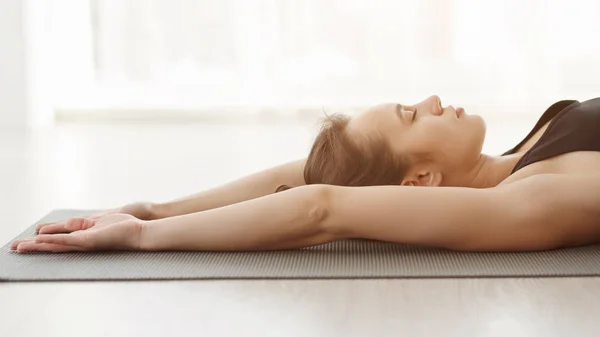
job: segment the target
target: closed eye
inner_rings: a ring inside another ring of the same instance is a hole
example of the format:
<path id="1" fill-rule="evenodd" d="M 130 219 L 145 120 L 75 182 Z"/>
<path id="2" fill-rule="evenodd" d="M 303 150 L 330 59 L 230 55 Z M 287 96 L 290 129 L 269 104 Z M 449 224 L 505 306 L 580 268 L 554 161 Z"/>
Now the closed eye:
<path id="1" fill-rule="evenodd" d="M 408 119 L 405 113 L 402 112 L 408 111 L 412 113 L 412 115 L 411 120 L 410 118 L 411 124 L 416 118 L 417 110 L 418 109 L 414 108 L 414 111 L 405 110 L 403 106 L 399 104 L 396 104 L 396 108 L 395 110 L 396 114 L 400 117 L 400 119 L 404 121 L 408 121 Z"/>

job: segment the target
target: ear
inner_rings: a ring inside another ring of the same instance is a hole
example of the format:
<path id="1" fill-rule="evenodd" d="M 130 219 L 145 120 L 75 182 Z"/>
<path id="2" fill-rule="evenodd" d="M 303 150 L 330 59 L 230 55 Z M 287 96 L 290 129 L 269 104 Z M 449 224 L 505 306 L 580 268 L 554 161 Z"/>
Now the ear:
<path id="1" fill-rule="evenodd" d="M 431 187 L 440 186 L 443 176 L 441 172 L 435 171 L 418 171 L 406 176 L 401 183 L 402 186 L 427 186 Z"/>

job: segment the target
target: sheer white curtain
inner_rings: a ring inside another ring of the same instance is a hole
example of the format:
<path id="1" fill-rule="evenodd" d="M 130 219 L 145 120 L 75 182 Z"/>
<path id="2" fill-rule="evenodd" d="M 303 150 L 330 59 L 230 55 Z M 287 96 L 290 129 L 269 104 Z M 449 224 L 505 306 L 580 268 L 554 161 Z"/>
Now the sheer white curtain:
<path id="1" fill-rule="evenodd" d="M 275 107 L 280 113 L 292 113 L 298 109 L 327 106 L 361 107 L 382 101 L 413 102 L 433 93 L 441 94 L 446 101 L 483 105 L 541 105 L 566 97 L 580 99 L 600 94 L 600 2 L 596 0 L 515 0 L 493 1 L 468 0 L 91 0 L 95 73 L 94 92 L 117 107 L 217 108 L 222 107 L 246 107 L 249 114 L 255 108 Z"/>

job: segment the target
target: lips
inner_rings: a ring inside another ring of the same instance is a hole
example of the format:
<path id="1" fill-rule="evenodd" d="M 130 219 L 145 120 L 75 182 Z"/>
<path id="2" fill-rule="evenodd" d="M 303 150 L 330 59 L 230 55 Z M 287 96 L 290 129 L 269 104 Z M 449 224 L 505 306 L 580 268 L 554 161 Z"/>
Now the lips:
<path id="1" fill-rule="evenodd" d="M 456 113 L 457 117 L 460 118 L 464 113 L 464 109 L 460 107 L 456 108 L 455 112 L 456 110 Z"/>

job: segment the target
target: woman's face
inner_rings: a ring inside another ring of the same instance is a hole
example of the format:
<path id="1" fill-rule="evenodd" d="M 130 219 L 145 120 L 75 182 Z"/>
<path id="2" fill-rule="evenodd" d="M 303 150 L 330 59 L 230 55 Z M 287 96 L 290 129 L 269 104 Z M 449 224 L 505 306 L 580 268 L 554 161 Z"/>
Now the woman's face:
<path id="1" fill-rule="evenodd" d="M 473 168 L 481 154 L 486 131 L 486 124 L 480 116 L 467 114 L 463 109 L 450 106 L 443 107 L 440 98 L 436 96 L 432 96 L 414 105 L 404 105 L 393 103 L 382 104 L 371 108 L 351 120 L 348 126 L 348 131 L 351 135 L 355 133 L 357 137 L 374 135 L 378 134 L 390 143 L 394 153 L 408 155 L 413 160 L 414 166 L 412 173 L 417 175 L 428 173 L 425 171 L 436 171 L 447 177 L 459 174 Z"/>

